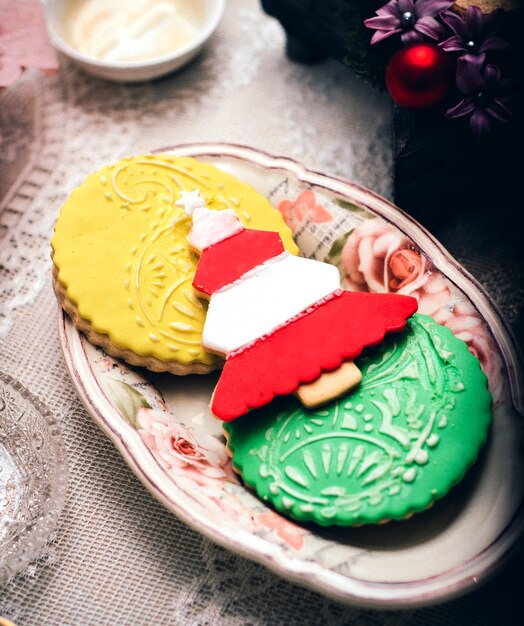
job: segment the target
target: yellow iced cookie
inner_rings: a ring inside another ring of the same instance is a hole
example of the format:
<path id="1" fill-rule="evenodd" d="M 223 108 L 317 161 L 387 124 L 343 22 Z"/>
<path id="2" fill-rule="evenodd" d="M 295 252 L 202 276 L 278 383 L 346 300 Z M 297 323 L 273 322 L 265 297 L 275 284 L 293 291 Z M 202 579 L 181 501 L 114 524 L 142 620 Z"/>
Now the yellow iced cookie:
<path id="1" fill-rule="evenodd" d="M 220 365 L 220 359 L 201 348 L 201 334 L 206 312 L 204 303 L 194 296 L 192 285 L 198 257 L 187 247 L 186 236 L 191 228 L 191 220 L 176 203 L 182 190 L 191 192 L 197 188 L 209 208 L 217 210 L 232 208 L 248 228 L 279 232 L 286 248 L 294 253 L 298 252 L 289 229 L 276 209 L 250 186 L 206 163 L 166 154 L 126 158 L 91 175 L 74 191 L 61 209 L 52 241 L 55 288 L 60 301 L 79 329 L 108 352 L 131 363 L 159 371 L 170 371 L 179 374 L 210 371 Z"/>

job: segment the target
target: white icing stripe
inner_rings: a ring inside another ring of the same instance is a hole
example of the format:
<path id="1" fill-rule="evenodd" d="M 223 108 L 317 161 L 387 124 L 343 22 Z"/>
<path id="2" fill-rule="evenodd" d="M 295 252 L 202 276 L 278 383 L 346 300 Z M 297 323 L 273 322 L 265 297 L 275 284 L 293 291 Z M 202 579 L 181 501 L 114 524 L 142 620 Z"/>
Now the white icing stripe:
<path id="1" fill-rule="evenodd" d="M 210 210 L 204 207 L 199 207 L 194 209 L 192 216 L 193 225 L 191 230 L 187 236 L 187 243 L 194 249 L 201 252 L 206 248 L 244 230 L 243 226 L 235 213 L 232 209 L 227 209 L 220 211 Z"/>
<path id="2" fill-rule="evenodd" d="M 226 284 L 215 292 L 213 293 L 220 293 L 231 289 L 241 282 L 251 278 L 255 275 L 265 270 L 268 264 L 281 262 L 291 254 L 285 250 L 278 255 L 268 259 L 262 263 L 253 267 L 240 276 L 231 283 Z"/>
<path id="3" fill-rule="evenodd" d="M 214 352 L 226 354 L 250 343 L 258 338 L 268 334 L 315 303 L 339 288 L 339 273 L 335 266 L 287 254 L 283 254 L 263 264 L 220 291 L 212 294 L 204 328 L 202 342 L 205 348 Z"/>

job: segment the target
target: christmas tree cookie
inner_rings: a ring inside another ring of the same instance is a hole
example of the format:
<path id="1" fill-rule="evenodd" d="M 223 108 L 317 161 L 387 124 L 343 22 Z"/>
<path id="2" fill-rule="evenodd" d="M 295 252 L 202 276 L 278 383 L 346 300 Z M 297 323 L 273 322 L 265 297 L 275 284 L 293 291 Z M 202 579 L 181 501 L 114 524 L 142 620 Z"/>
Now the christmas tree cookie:
<path id="1" fill-rule="evenodd" d="M 458 483 L 475 460 L 486 439 L 491 419 L 491 398 L 478 361 L 469 351 L 465 343 L 428 317 L 417 314 L 407 321 L 407 328 L 401 333 L 389 335 L 381 345 L 367 350 L 356 362 L 363 373 L 360 385 L 342 397 L 316 409 L 305 409 L 293 398 L 283 398 L 245 418 L 224 424 L 233 466 L 262 499 L 284 514 L 301 521 L 311 521 L 321 525 L 358 525 L 403 519 L 428 507 Z"/>
<path id="2" fill-rule="evenodd" d="M 52 241 L 55 287 L 59 300 L 78 328 L 86 333 L 90 341 L 103 347 L 108 353 L 124 359 L 131 364 L 179 374 L 208 372 L 222 364 L 222 359 L 203 348 L 201 340 L 207 305 L 195 295 L 192 285 L 198 258 L 189 248 L 186 239 L 191 227 L 191 221 L 176 203 L 183 191 L 197 191 L 212 211 L 234 213 L 241 222 L 263 231 L 278 231 L 284 245 L 293 255 L 298 252 L 290 231 L 276 209 L 250 186 L 206 163 L 165 154 L 126 158 L 91 175 L 74 191 L 61 209 Z"/>
<path id="3" fill-rule="evenodd" d="M 379 344 L 387 333 L 404 329 L 407 318 L 417 310 L 415 298 L 394 294 L 353 293 L 339 289 L 339 273 L 335 266 L 291 255 L 285 249 L 279 233 L 244 228 L 232 211 L 215 212 L 208 209 L 197 194 L 184 193 L 179 202 L 192 217 L 193 224 L 187 239 L 190 246 L 200 254 L 193 285 L 199 295 L 210 298 L 202 339 L 203 345 L 208 351 L 228 356 L 213 395 L 211 409 L 216 416 L 226 421 L 237 418 L 250 410 L 266 405 L 276 396 L 296 393 L 306 406 L 314 406 L 340 395 L 360 382 L 360 372 L 351 362 L 365 347 Z"/>

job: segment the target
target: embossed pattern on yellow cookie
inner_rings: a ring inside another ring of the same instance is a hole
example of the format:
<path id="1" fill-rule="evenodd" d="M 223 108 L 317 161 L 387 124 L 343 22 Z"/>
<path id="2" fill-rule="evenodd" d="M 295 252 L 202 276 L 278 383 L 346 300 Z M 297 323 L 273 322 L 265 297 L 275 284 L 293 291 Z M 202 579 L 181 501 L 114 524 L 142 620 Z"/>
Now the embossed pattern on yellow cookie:
<path id="1" fill-rule="evenodd" d="M 191 227 L 191 221 L 176 203 L 181 191 L 198 189 L 209 207 L 216 210 L 233 208 L 244 224 L 251 228 L 279 231 L 288 250 L 297 253 L 291 234 L 277 210 L 250 186 L 208 164 L 167 154 L 130 157 L 89 176 L 72 194 L 61 210 L 52 242 L 55 276 L 69 303 L 75 308 L 79 318 L 88 322 L 94 333 L 106 336 L 116 349 L 131 351 L 138 356 L 168 363 L 173 361 L 181 365 L 204 364 L 212 370 L 218 359 L 201 347 L 201 334 L 206 312 L 205 305 L 194 295 L 192 285 L 197 259 L 186 243 L 186 236 Z"/>

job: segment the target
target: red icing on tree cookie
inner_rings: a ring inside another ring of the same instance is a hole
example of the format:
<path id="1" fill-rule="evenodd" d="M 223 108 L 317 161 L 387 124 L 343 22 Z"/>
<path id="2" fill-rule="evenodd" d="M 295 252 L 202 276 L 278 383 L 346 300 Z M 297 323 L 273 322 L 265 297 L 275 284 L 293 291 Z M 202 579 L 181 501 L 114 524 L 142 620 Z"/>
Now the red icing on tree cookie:
<path id="1" fill-rule="evenodd" d="M 228 284 L 232 283 L 244 274 L 268 260 L 279 255 L 285 250 L 278 233 L 269 231 L 249 230 L 244 230 L 204 249 L 200 258 L 193 283 L 193 287 L 203 293 L 210 295 Z"/>
<path id="2" fill-rule="evenodd" d="M 333 296 L 269 335 L 242 349 L 231 354 L 227 359 L 213 396 L 211 408 L 214 414 L 225 421 L 230 421 L 253 409 L 258 408 L 272 401 L 275 396 L 294 393 L 300 384 L 311 382 L 319 377 L 321 373 L 336 369 L 344 360 L 352 360 L 361 354 L 363 348 L 379 344 L 384 338 L 385 333 L 402 330 L 407 320 L 417 309 L 417 302 L 413 297 L 394 294 L 382 294 L 360 293 L 338 290 Z"/>

